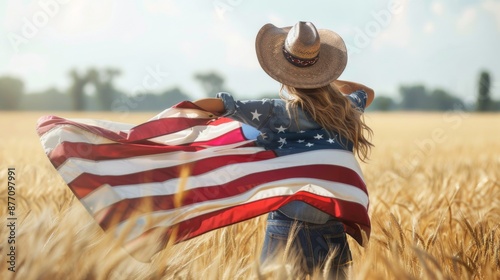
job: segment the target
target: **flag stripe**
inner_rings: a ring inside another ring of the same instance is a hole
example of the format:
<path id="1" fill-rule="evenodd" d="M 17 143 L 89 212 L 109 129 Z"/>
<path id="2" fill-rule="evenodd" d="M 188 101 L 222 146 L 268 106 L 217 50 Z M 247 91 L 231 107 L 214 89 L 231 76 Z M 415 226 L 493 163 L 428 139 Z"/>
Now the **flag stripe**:
<path id="1" fill-rule="evenodd" d="M 151 138 L 149 140 L 157 143 L 171 145 L 181 145 L 192 144 L 202 142 L 209 142 L 220 137 L 232 132 L 233 136 L 238 136 L 237 132 L 241 135 L 240 129 L 241 125 L 235 122 L 210 122 L 212 123 L 195 126 L 193 126 L 177 132 L 162 136 Z M 227 140 L 231 140 L 231 142 L 235 142 L 245 140 L 241 136 L 233 139 L 232 137 L 226 138 L 224 144 L 229 144 Z"/>
<path id="2" fill-rule="evenodd" d="M 105 160 L 126 159 L 132 157 L 153 155 L 160 154 L 164 154 L 181 150 L 185 152 L 194 152 L 205 147 L 189 146 L 182 146 L 150 145 L 136 144 L 124 145 L 120 143 L 112 142 L 108 144 L 96 144 L 81 142 L 63 142 L 54 148 L 49 154 L 49 156 L 52 160 L 53 165 L 58 169 L 68 158 L 75 158 L 100 161 Z"/>
<path id="3" fill-rule="evenodd" d="M 85 143 L 92 144 L 111 144 L 116 142 L 100 136 L 95 135 L 87 131 L 79 129 L 71 125 L 58 125 L 60 126 L 55 126 L 49 131 L 40 136 L 40 140 L 44 148 L 47 155 L 50 156 L 51 151 L 55 149 L 62 141 L 67 142 Z"/>
<path id="4" fill-rule="evenodd" d="M 181 223 L 179 225 L 179 232 L 178 236 L 184 240 L 195 237 L 206 232 L 242 221 L 256 217 L 270 211 L 274 211 L 292 200 L 283 200 L 283 198 L 279 197 L 277 198 L 272 198 L 247 204 L 235 206 L 229 209 L 225 209 L 206 214 Z M 339 220 L 343 222 L 346 226 L 346 230 L 356 241 L 364 240 L 360 232 L 360 228 L 369 235 L 370 233 L 370 224 L 366 209 L 358 205 L 348 201 L 336 200 L 328 199 L 322 200 L 316 196 L 311 195 L 304 192 L 295 194 L 293 200 L 301 200 L 309 203 L 315 202 L 314 206 L 332 215 L 337 215 Z M 368 224 L 360 223 L 353 223 L 352 220 L 359 221 L 368 221 Z M 335 209 L 335 211 L 325 211 L 325 207 L 329 207 Z M 345 209 L 343 212 L 338 209 Z"/>
<path id="5" fill-rule="evenodd" d="M 256 217 L 269 211 L 274 211 L 292 200 L 284 200 L 280 197 L 276 197 L 236 206 L 230 208 L 212 212 L 180 223 L 178 226 L 178 236 L 179 240 L 186 240 L 200 235 L 209 231 L 252 218 Z M 369 237 L 370 233 L 370 224 L 368 216 L 365 209 L 356 204 L 346 201 L 327 199 L 322 200 L 321 198 L 305 193 L 298 193 L 294 195 L 293 200 L 300 200 L 310 203 L 314 202 L 314 206 L 332 215 L 336 215 L 335 211 L 325 211 L 324 207 L 329 207 L 335 209 L 346 209 L 341 213 L 337 213 L 341 216 L 339 218 L 346 226 L 346 231 L 356 240 L 361 243 L 363 239 L 360 229 L 362 229 Z M 367 221 L 367 223 L 353 223 L 352 220 L 361 221 Z"/>
<path id="6" fill-rule="evenodd" d="M 112 141 L 119 142 L 121 141 L 126 142 L 126 138 L 128 133 L 124 131 L 112 131 L 112 130 L 92 125 L 85 124 L 81 122 L 78 122 L 67 119 L 63 119 L 56 117 L 54 117 L 49 121 L 44 122 L 37 130 L 39 135 L 42 136 L 48 133 L 52 132 L 53 129 L 65 125 L 74 127 L 87 132 L 96 137 L 102 137 Z M 61 127 L 63 129 L 65 128 Z"/>
<path id="7" fill-rule="evenodd" d="M 370 227 L 369 218 L 366 214 L 366 210 L 362 209 L 358 205 L 345 201 L 337 201 L 326 198 L 318 197 L 299 192 L 285 201 L 282 197 L 273 197 L 211 212 L 185 221 L 175 225 L 178 231 L 176 238 L 177 242 L 184 241 L 195 237 L 210 231 L 264 214 L 270 211 L 274 211 L 283 205 L 293 200 L 305 201 L 311 204 L 313 201 L 316 207 L 321 209 L 326 212 L 322 207 L 329 207 L 335 209 L 346 209 L 347 216 L 338 219 L 343 222 L 346 227 L 346 231 L 356 240 L 364 240 L 359 230 L 362 229 L 369 237 L 370 233 Z M 156 229 L 160 228 L 164 229 L 166 234 L 163 246 L 167 242 L 172 227 L 166 226 L 157 226 L 145 231 L 144 234 L 131 236 L 128 242 L 132 242 L 136 240 L 147 236 L 150 231 Z M 351 221 L 350 217 L 353 217 L 357 220 L 367 220 L 368 224 L 358 224 Z M 148 221 L 146 217 L 141 217 L 146 225 Z M 129 220 L 133 223 L 137 223 L 137 220 Z M 123 233 L 121 230 L 117 234 Z"/>
<path id="8" fill-rule="evenodd" d="M 244 193 L 239 196 L 212 200 L 198 203 L 193 205 L 181 206 L 175 209 L 145 213 L 132 219 L 139 225 L 144 225 L 144 228 L 136 228 L 134 233 L 130 233 L 130 239 L 134 238 L 140 235 L 139 233 L 155 226 L 163 226 L 174 225 L 182 222 L 193 221 L 198 217 L 203 216 L 211 212 L 229 208 L 267 200 L 277 197 L 281 197 L 281 203 L 275 206 L 274 210 L 291 201 L 299 199 L 299 195 L 308 198 L 307 202 L 323 211 L 336 216 L 342 219 L 360 218 L 362 221 L 366 221 L 367 214 L 366 209 L 363 205 L 346 200 L 334 199 L 320 195 L 325 193 L 322 187 L 312 184 L 303 185 L 303 184 L 288 183 L 284 180 L 278 184 L 264 184 L 257 189 Z M 121 217 L 132 209 L 128 208 L 111 208 L 104 214 L 95 216 L 102 227 L 107 229 L 118 223 L 116 229 L 118 233 L 126 227 L 126 221 Z M 248 219 L 264 213 L 261 209 L 253 209 L 247 213 L 241 213 Z M 136 214 L 141 209 L 133 209 Z M 101 221 L 99 217 L 103 218 Z"/>
<path id="9" fill-rule="evenodd" d="M 181 205 L 186 205 L 209 199 L 219 199 L 240 194 L 246 192 L 267 182 L 273 182 L 274 184 L 282 178 L 295 178 L 305 184 L 307 180 L 313 181 L 318 180 L 326 181 L 321 186 L 330 192 L 335 192 L 336 184 L 339 183 L 345 185 L 342 189 L 345 193 L 344 199 L 360 203 L 367 207 L 368 199 L 363 182 L 355 173 L 343 167 L 337 166 L 315 165 L 285 168 L 253 173 L 239 178 L 226 183 L 216 182 L 211 182 L 197 187 L 195 182 L 192 187 L 191 182 L 196 176 L 193 174 L 187 182 L 189 185 L 182 194 L 183 200 Z M 176 178 L 168 181 L 157 188 L 141 188 L 142 185 L 132 185 L 128 187 L 113 187 L 106 185 L 97 189 L 86 197 L 81 200 L 93 214 L 104 208 L 124 200 L 132 205 L 138 205 L 145 200 L 141 199 L 143 198 L 150 201 L 155 208 L 163 210 L 168 209 L 173 206 L 179 180 Z M 85 182 L 80 182 L 84 187 L 74 186 L 75 183 L 71 185 L 74 192 L 83 192 L 78 190 L 80 187 L 87 191 Z"/>

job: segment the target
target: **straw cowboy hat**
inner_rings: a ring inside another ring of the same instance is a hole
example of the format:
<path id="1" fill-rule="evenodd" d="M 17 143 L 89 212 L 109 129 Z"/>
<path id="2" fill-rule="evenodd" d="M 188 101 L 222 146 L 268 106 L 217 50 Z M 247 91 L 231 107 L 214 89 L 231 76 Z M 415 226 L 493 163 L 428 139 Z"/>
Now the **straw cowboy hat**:
<path id="1" fill-rule="evenodd" d="M 262 27 L 258 33 L 256 39 L 256 50 L 258 59 L 261 66 L 266 73 L 274 79 L 283 84 L 297 88 L 318 88 L 329 84 L 338 78 L 346 67 L 347 61 L 347 52 L 345 43 L 339 35 L 331 30 L 321 29 L 317 30 L 313 24 L 309 22 L 299 22 L 292 27 L 279 28 L 271 24 L 267 24 Z"/>

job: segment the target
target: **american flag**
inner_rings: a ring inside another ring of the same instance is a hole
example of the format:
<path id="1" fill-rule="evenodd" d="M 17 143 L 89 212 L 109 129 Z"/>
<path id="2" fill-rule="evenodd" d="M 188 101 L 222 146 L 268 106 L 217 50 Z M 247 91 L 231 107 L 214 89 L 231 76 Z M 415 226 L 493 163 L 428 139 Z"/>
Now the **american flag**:
<path id="1" fill-rule="evenodd" d="M 320 130 L 305 132 L 294 138 L 282 132 L 274 150 L 256 146 L 257 129 L 225 117 L 217 118 L 186 100 L 164 111 L 147 122 L 136 126 L 129 124 L 101 120 L 81 119 L 66 119 L 54 116 L 41 117 L 36 128 L 49 159 L 77 198 L 105 231 L 110 231 L 122 238 L 125 247 L 155 232 L 160 241 L 155 240 L 154 253 L 162 248 L 158 245 L 173 239 L 178 242 L 192 238 L 212 230 L 250 219 L 277 209 L 293 200 L 303 201 L 341 220 L 345 225 L 347 233 L 363 245 L 370 235 L 370 222 L 368 214 L 368 195 L 361 170 L 352 152 L 332 147 L 339 141 Z"/>

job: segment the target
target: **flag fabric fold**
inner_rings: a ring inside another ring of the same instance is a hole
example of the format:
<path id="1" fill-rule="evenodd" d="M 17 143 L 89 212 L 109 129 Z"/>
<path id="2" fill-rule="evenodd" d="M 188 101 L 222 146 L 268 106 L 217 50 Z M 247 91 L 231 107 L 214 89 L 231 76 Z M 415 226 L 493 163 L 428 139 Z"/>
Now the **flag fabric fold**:
<path id="1" fill-rule="evenodd" d="M 327 139 L 323 139 L 314 134 L 302 136 L 308 144 L 294 147 L 292 153 L 265 149 L 256 145 L 255 139 L 259 132 L 251 127 L 228 118 L 217 118 L 186 100 L 164 111 L 150 120 L 140 125 L 135 125 L 100 120 L 80 119 L 68 119 L 52 116 L 41 117 L 38 123 L 37 131 L 47 156 L 74 194 L 103 229 L 124 236 L 124 243 L 131 243 L 153 231 L 161 232 L 161 243 L 170 239 L 175 228 L 175 242 L 192 238 L 212 230 L 236 223 L 276 210 L 290 201 L 297 200 L 303 201 L 335 217 L 344 223 L 347 233 L 362 245 L 370 236 L 370 222 L 368 214 L 368 195 L 361 170 L 352 152 L 338 149 L 329 149 Z"/>

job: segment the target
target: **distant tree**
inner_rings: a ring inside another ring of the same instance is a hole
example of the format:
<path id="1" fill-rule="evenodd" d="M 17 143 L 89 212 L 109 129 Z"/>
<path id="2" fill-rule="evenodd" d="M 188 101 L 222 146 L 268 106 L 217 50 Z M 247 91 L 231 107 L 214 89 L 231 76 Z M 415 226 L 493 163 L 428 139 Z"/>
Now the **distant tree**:
<path id="1" fill-rule="evenodd" d="M 89 79 L 88 75 L 81 75 L 74 69 L 69 72 L 69 74 L 72 79 L 72 84 L 70 90 L 70 94 L 72 98 L 73 104 L 72 103 L 73 110 L 78 111 L 83 111 L 85 108 L 84 89 Z"/>
<path id="2" fill-rule="evenodd" d="M 429 107 L 430 109 L 439 111 L 452 110 L 458 108 L 465 108 L 464 104 L 461 99 L 458 98 L 451 95 L 447 92 L 441 89 L 435 89 L 437 90 L 433 90 L 429 97 L 430 101 Z"/>
<path id="3" fill-rule="evenodd" d="M 489 72 L 485 71 L 481 71 L 479 81 L 478 88 L 477 109 L 477 111 L 488 111 L 492 109 L 492 102 L 490 94 L 491 78 Z"/>
<path id="4" fill-rule="evenodd" d="M 385 96 L 377 96 L 373 101 L 369 108 L 369 110 L 376 111 L 387 111 L 392 110 L 394 109 L 396 105 L 393 99 L 389 97 Z"/>
<path id="5" fill-rule="evenodd" d="M 400 86 L 400 94 L 402 98 L 401 105 L 401 109 L 406 110 L 429 110 L 429 96 L 426 89 L 424 85 L 416 85 L 412 86 Z"/>
<path id="6" fill-rule="evenodd" d="M 492 104 L 492 110 L 495 111 L 500 111 L 500 100 L 496 100 L 498 101 L 494 101 Z"/>
<path id="7" fill-rule="evenodd" d="M 114 87 L 113 82 L 114 78 L 120 75 L 121 71 L 117 69 L 111 68 L 105 69 L 103 73 L 99 73 L 95 68 L 90 68 L 87 73 L 88 81 L 93 83 L 95 87 L 98 101 L 100 105 L 102 110 L 111 110 L 112 104 L 117 92 Z"/>
<path id="8" fill-rule="evenodd" d="M 24 91 L 24 84 L 22 80 L 16 78 L 10 77 L 0 77 L 0 110 L 17 110 L 23 97 Z"/>
<path id="9" fill-rule="evenodd" d="M 167 108 L 162 106 L 159 95 L 151 92 L 142 92 L 140 98 L 137 102 L 132 95 L 128 100 L 134 105 L 129 107 L 131 111 L 157 111 L 165 108 Z"/>
<path id="10" fill-rule="evenodd" d="M 192 99 L 179 88 L 175 87 L 176 88 L 169 89 L 160 94 L 150 92 L 146 92 L 142 93 L 140 98 L 140 102 L 135 101 L 134 97 L 130 97 L 129 101 L 134 103 L 134 106 L 129 108 L 134 111 L 154 111 L 163 110 L 182 101 L 188 100 Z"/>
<path id="11" fill-rule="evenodd" d="M 182 101 L 189 100 L 191 99 L 189 95 L 184 92 L 180 89 L 180 88 L 177 87 L 167 90 L 160 95 L 162 105 L 166 107 L 170 107 Z"/>
<path id="12" fill-rule="evenodd" d="M 44 110 L 51 111 L 56 110 L 63 111 L 67 111 L 72 109 L 72 103 L 71 96 L 58 90 L 57 88 L 51 87 L 51 88 L 44 90 L 40 92 L 35 92 L 25 95 L 21 103 L 21 109 L 26 110 Z"/>
<path id="13" fill-rule="evenodd" d="M 212 97 L 216 94 L 222 91 L 224 91 L 224 78 L 218 74 L 214 72 L 209 72 L 207 73 L 199 73 L 195 74 L 194 78 L 199 81 L 207 96 Z"/>

